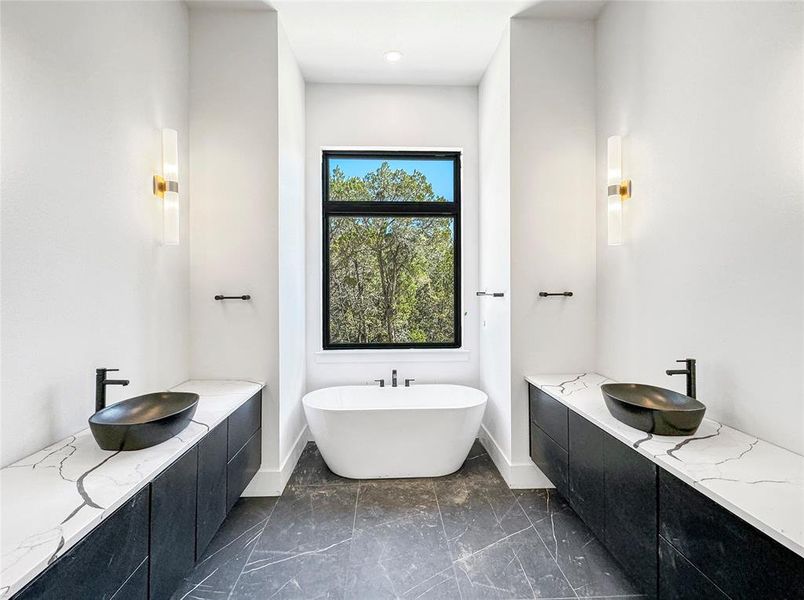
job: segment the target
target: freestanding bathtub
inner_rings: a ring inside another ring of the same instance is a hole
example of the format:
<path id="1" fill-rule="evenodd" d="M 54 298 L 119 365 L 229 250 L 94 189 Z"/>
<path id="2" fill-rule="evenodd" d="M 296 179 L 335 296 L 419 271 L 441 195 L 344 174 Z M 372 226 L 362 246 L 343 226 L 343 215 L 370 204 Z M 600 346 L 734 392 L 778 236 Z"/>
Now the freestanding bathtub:
<path id="1" fill-rule="evenodd" d="M 435 384 L 407 387 L 349 386 L 325 388 L 306 394 L 303 399 L 304 410 L 310 430 L 325 461 L 333 472 L 343 477 L 359 479 L 387 478 L 430 477 L 446 475 L 459 469 L 466 458 L 479 429 L 487 399 L 485 392 L 465 386 Z"/>

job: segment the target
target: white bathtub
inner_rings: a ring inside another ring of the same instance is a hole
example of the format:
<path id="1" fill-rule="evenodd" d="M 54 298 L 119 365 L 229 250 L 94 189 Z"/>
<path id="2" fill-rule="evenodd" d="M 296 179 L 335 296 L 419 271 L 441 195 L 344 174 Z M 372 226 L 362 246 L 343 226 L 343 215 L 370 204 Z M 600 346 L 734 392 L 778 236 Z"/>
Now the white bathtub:
<path id="1" fill-rule="evenodd" d="M 466 457 L 478 432 L 487 398 L 484 392 L 465 386 L 439 385 L 416 385 L 411 387 L 347 386 L 327 388 L 307 393 L 302 400 L 310 431 L 325 461 L 331 470 L 340 476 L 359 479 L 383 478 L 430 477 L 446 475 L 459 469 Z"/>

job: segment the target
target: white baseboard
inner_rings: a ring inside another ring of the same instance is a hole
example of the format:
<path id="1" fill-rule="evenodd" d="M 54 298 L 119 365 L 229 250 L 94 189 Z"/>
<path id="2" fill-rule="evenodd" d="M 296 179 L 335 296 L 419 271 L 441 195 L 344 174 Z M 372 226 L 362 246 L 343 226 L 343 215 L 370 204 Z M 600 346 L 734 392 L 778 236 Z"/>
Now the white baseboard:
<path id="1" fill-rule="evenodd" d="M 505 454 L 485 426 L 481 424 L 479 439 L 510 489 L 522 489 L 553 488 L 554 486 L 544 474 L 532 462 L 520 463 L 512 463 Z"/>
<path id="2" fill-rule="evenodd" d="M 242 494 L 243 497 L 254 497 L 277 496 L 281 495 L 309 439 L 309 431 L 306 424 L 295 440 L 290 452 L 285 458 L 278 470 L 260 469 Z"/>

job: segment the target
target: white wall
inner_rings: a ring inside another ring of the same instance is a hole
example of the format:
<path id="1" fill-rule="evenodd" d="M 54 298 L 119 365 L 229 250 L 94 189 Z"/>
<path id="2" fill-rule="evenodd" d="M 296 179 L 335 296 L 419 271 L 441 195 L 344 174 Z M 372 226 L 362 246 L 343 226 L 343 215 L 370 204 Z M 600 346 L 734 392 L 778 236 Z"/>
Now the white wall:
<path id="1" fill-rule="evenodd" d="M 486 436 L 490 436 L 492 445 L 500 449 L 504 461 L 511 462 L 511 345 L 510 268 L 511 264 L 510 221 L 511 126 L 510 111 L 510 29 L 507 28 L 479 86 L 479 160 L 480 172 L 479 217 L 481 225 L 479 232 L 479 289 L 505 292 L 505 298 L 480 298 L 479 373 L 480 387 L 489 395 L 483 421 Z"/>
<path id="2" fill-rule="evenodd" d="M 565 373 L 591 370 L 595 362 L 595 90 L 594 31 L 592 21 L 513 19 L 511 23 L 511 339 L 511 459 L 514 464 L 529 464 L 528 394 L 524 376 L 535 373 Z M 575 294 L 570 298 L 539 298 L 539 291 L 555 292 L 568 290 Z"/>
<path id="3" fill-rule="evenodd" d="M 305 388 L 306 366 L 305 343 L 305 89 L 305 83 L 280 22 L 278 29 L 278 43 L 279 187 L 279 346 L 281 350 L 279 359 L 280 387 L 280 440 L 279 459 L 281 464 L 288 460 L 294 449 L 294 444 L 306 427 L 301 401 Z"/>
<path id="4" fill-rule="evenodd" d="M 85 421 L 94 411 L 94 368 L 120 367 L 120 376 L 132 380 L 128 388 L 109 388 L 108 402 L 175 385 L 188 376 L 188 127 L 187 104 L 188 58 L 188 15 L 184 3 L 2 2 L 2 191 L 2 462 L 3 466 L 87 426 Z M 152 175 L 161 172 L 161 133 L 163 127 L 178 129 L 180 149 L 181 246 L 161 246 L 161 201 L 152 194 Z"/>
<path id="5" fill-rule="evenodd" d="M 478 365 L 477 326 L 478 303 L 473 294 L 477 289 L 478 206 L 477 87 L 341 85 L 307 84 L 306 109 L 307 283 L 307 380 L 309 390 L 333 385 L 369 383 L 378 378 L 389 378 L 393 367 L 398 369 L 400 378 L 413 377 L 419 382 L 449 382 L 476 385 Z M 463 148 L 462 228 L 463 254 L 463 308 L 466 313 L 463 325 L 463 350 L 354 352 L 338 351 L 321 352 L 321 149 L 334 146 L 351 147 Z"/>
<path id="6" fill-rule="evenodd" d="M 804 80 L 802 5 L 795 3 L 614 3 L 605 8 L 597 26 L 598 272 L 598 370 L 618 380 L 638 380 L 684 390 L 683 377 L 667 378 L 663 371 L 674 366 L 674 360 L 690 356 L 698 359 L 698 395 L 711 417 L 800 453 L 804 452 L 804 382 L 802 378 L 804 327 L 804 217 L 804 155 Z M 633 180 L 633 198 L 625 203 L 626 245 L 607 247 L 605 226 L 605 137 L 616 134 L 624 135 L 624 173 Z"/>
<path id="7" fill-rule="evenodd" d="M 263 393 L 263 469 L 277 469 L 279 462 L 279 317 L 278 91 L 277 16 L 272 11 L 193 8 L 190 13 L 190 124 L 192 135 L 190 151 L 192 207 L 191 216 L 191 325 L 192 329 L 191 372 L 194 378 L 233 378 L 265 381 L 268 386 Z M 251 301 L 213 301 L 217 293 L 253 295 Z"/>
<path id="8" fill-rule="evenodd" d="M 527 374 L 550 372 L 569 372 L 590 369 L 594 364 L 595 300 L 595 177 L 594 34 L 592 22 L 512 19 L 509 32 L 504 36 L 480 84 L 481 196 L 481 280 L 483 288 L 506 291 L 506 299 L 486 299 L 481 320 L 481 384 L 490 396 L 484 420 L 484 442 L 506 480 L 512 487 L 539 487 L 550 484 L 529 459 Z M 572 299 L 539 299 L 539 291 L 574 291 Z"/>

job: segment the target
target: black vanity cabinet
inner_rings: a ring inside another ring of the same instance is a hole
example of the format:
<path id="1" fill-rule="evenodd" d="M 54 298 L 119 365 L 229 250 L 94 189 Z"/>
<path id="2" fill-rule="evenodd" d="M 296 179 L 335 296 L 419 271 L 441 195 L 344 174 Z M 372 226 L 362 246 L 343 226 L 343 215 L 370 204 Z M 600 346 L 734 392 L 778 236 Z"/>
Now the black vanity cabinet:
<path id="1" fill-rule="evenodd" d="M 659 588 L 659 597 L 663 600 L 730 600 L 727 596 L 663 538 L 660 537 L 658 550 L 660 567 Z"/>
<path id="2" fill-rule="evenodd" d="M 530 441 L 530 456 L 533 461 L 564 497 L 569 497 L 568 410 L 564 405 L 534 386 L 529 385 Z"/>
<path id="3" fill-rule="evenodd" d="M 707 597 L 740 600 L 770 599 L 775 600 L 804 600 L 804 559 L 668 472 L 660 469 L 659 484 L 659 533 L 661 537 L 660 570 L 660 587 L 664 598 L 683 600 L 697 596 L 672 591 L 680 581 L 681 589 L 687 592 L 684 582 L 688 579 L 701 589 L 714 589 L 720 592 Z"/>
<path id="4" fill-rule="evenodd" d="M 231 509 L 254 476 L 258 470 L 261 463 L 261 391 L 238 409 L 228 420 L 228 441 L 227 454 L 228 458 L 226 496 L 227 511 Z"/>
<path id="5" fill-rule="evenodd" d="M 170 464 L 146 486 L 48 567 L 22 590 L 13 596 L 14 600 L 168 600 L 200 558 L 235 503 L 258 470 L 261 463 L 261 392 L 258 392 Z"/>
<path id="6" fill-rule="evenodd" d="M 62 600 L 148 600 L 147 574 L 148 570 L 148 529 L 150 487 L 146 486 L 117 510 L 18 593 L 14 596 L 14 600 L 39 600 L 52 598 Z"/>
<path id="7" fill-rule="evenodd" d="M 182 579 L 195 565 L 196 522 L 196 501 L 198 458 L 198 444 L 189 450 L 152 481 L 151 488 L 150 555 L 151 559 L 150 576 L 150 600 L 168 600 L 179 585 Z"/>
<path id="8" fill-rule="evenodd" d="M 531 384 L 529 390 L 531 425 L 531 457 L 596 536 L 608 549 L 647 596 L 654 599 L 657 593 L 657 469 L 653 463 L 597 426 Z"/>
<path id="9" fill-rule="evenodd" d="M 227 512 L 232 508 L 259 469 L 261 462 L 261 429 L 257 429 L 246 443 L 228 463 L 227 472 Z"/>
<path id="10" fill-rule="evenodd" d="M 197 512 L 196 521 L 196 560 L 200 559 L 202 555 L 227 515 L 228 509 L 226 490 L 227 486 L 227 422 L 222 422 L 210 431 L 198 444 Z"/>
<path id="11" fill-rule="evenodd" d="M 569 501 L 572 507 L 646 594 L 650 597 L 656 597 L 657 579 L 657 563 L 656 468 L 654 464 L 580 415 L 569 411 Z"/>
<path id="12" fill-rule="evenodd" d="M 569 494 L 568 499 L 572 507 L 601 541 L 605 536 L 605 521 L 606 505 L 604 501 L 606 465 L 604 460 L 607 434 L 587 420 L 573 412 L 569 412 L 569 437 L 570 441 L 569 464 Z"/>
<path id="13" fill-rule="evenodd" d="M 605 491 L 603 496 L 605 507 L 605 545 L 645 594 L 652 598 L 657 596 L 658 559 L 657 552 L 657 468 L 654 463 L 612 436 L 599 430 L 605 437 Z"/>
<path id="14" fill-rule="evenodd" d="M 642 455 L 632 446 L 622 442 L 534 386 L 529 385 L 531 456 L 535 462 L 646 595 L 663 600 L 804 600 L 804 559 Z"/>

